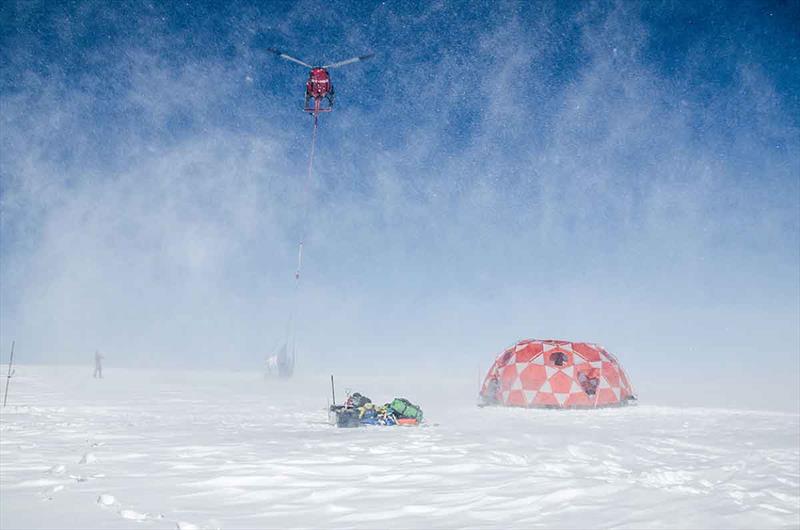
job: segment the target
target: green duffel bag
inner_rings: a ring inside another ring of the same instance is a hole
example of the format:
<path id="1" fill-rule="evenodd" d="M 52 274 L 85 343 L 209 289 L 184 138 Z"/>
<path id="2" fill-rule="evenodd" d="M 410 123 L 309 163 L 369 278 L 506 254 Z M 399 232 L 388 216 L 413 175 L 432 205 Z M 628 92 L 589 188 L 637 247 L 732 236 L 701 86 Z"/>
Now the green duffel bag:
<path id="1" fill-rule="evenodd" d="M 395 398 L 388 407 L 395 413 L 395 415 L 400 418 L 413 418 L 420 422 L 423 420 L 423 413 L 422 409 L 403 398 Z"/>

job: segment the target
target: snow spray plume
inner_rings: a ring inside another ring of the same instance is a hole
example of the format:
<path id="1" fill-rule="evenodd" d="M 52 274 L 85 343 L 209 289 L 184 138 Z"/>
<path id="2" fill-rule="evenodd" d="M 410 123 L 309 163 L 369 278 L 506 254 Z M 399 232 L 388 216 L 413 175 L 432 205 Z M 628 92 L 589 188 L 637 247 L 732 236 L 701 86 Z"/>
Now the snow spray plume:
<path id="1" fill-rule="evenodd" d="M 21 2 L 2 33 L 0 83 L 2 179 L 0 325 L 26 344 L 26 361 L 78 362 L 88 335 L 123 364 L 261 366 L 265 348 L 283 335 L 303 209 L 303 168 L 307 137 L 301 111 L 304 71 L 263 49 L 275 45 L 315 64 L 326 64 L 364 49 L 379 52 L 382 60 L 336 70 L 336 120 L 327 120 L 318 155 L 303 262 L 303 367 L 382 374 L 397 356 L 428 371 L 472 379 L 472 365 L 487 368 L 496 353 L 519 338 L 544 337 L 597 341 L 621 355 L 644 400 L 656 397 L 701 402 L 798 403 L 800 220 L 798 213 L 799 91 L 797 4 L 633 2 L 478 2 L 378 3 L 369 7 L 313 1 L 233 7 L 125 2 Z M 742 372 L 763 392 L 739 393 Z"/>

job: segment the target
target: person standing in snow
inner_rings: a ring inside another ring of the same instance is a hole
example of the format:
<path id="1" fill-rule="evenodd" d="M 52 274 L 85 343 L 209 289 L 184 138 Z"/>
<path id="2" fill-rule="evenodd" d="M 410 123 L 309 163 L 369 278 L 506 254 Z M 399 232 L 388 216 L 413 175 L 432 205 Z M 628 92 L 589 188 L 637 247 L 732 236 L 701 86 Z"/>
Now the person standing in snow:
<path id="1" fill-rule="evenodd" d="M 102 361 L 105 357 L 96 349 L 95 356 L 95 368 L 94 372 L 93 377 L 102 379 Z"/>
<path id="2" fill-rule="evenodd" d="M 500 403 L 501 391 L 501 384 L 499 379 L 499 375 L 495 372 L 487 383 L 485 393 L 482 397 L 485 405 L 495 405 Z"/>

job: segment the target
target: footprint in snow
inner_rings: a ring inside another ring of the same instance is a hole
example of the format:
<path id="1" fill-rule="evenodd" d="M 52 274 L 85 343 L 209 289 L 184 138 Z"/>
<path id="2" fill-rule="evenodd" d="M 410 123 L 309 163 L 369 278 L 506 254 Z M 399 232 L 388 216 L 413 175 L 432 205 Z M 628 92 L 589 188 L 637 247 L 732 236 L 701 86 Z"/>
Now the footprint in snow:
<path id="1" fill-rule="evenodd" d="M 97 504 L 104 506 L 112 506 L 118 504 L 114 496 L 107 494 L 101 494 L 97 499 Z"/>
<path id="2" fill-rule="evenodd" d="M 64 485 L 57 485 L 40 494 L 44 500 L 48 501 L 53 500 L 53 496 L 60 491 L 64 490 Z"/>
<path id="3" fill-rule="evenodd" d="M 123 509 L 119 511 L 119 515 L 124 518 L 130 520 L 138 521 L 142 521 L 146 520 L 150 518 L 150 514 L 145 514 L 131 510 L 127 509 Z"/>
<path id="4" fill-rule="evenodd" d="M 96 501 L 101 507 L 108 508 L 118 508 L 117 512 L 121 517 L 125 519 L 139 522 L 149 520 L 160 520 L 164 518 L 163 513 L 156 516 L 146 513 L 142 513 L 131 509 L 121 508 L 121 504 L 119 502 L 113 495 L 107 494 L 101 494 Z"/>
<path id="5" fill-rule="evenodd" d="M 55 465 L 48 470 L 48 473 L 56 475 L 57 474 L 63 474 L 66 470 L 66 466 L 62 464 L 58 464 L 60 465 Z"/>
<path id="6" fill-rule="evenodd" d="M 88 452 L 83 455 L 84 456 L 80 459 L 79 464 L 91 464 L 97 461 L 96 457 L 93 453 L 89 452 Z"/>

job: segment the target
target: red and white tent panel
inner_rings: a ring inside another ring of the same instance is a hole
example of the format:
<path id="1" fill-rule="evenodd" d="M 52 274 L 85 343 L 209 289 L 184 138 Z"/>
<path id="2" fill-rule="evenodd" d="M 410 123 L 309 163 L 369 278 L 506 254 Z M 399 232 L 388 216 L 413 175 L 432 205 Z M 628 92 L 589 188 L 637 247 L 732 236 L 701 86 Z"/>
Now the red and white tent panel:
<path id="1" fill-rule="evenodd" d="M 545 340 L 529 339 L 518 342 L 499 355 L 484 379 L 480 393 L 485 403 L 509 406 L 555 408 L 592 408 L 627 404 L 629 400 L 636 399 L 631 385 L 622 367 L 616 358 L 602 347 L 595 344 L 560 340 Z"/>

